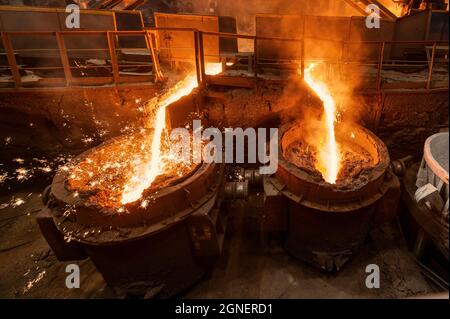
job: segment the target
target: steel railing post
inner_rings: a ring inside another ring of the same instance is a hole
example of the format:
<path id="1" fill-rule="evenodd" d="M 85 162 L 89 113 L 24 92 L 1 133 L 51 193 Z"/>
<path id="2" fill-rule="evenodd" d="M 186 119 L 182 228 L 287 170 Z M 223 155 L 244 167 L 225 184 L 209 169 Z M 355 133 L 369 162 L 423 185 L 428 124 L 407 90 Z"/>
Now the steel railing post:
<path id="1" fill-rule="evenodd" d="M 57 32 L 56 33 L 56 37 L 57 43 L 59 50 L 60 57 L 64 72 L 66 82 L 66 86 L 70 86 L 72 81 L 72 75 L 69 61 L 65 44 L 63 35 L 61 33 Z"/>
<path id="2" fill-rule="evenodd" d="M 108 47 L 109 49 L 111 62 L 112 66 L 112 70 L 114 83 L 116 85 L 118 85 L 120 80 L 119 73 L 119 68 L 118 68 L 116 52 L 115 45 L 115 39 L 113 38 L 114 34 L 108 31 L 107 32 Z"/>
<path id="3" fill-rule="evenodd" d="M 5 32 L 1 32 L 1 34 L 3 45 L 4 48 L 6 53 L 8 62 L 11 72 L 15 85 L 16 89 L 22 87 L 22 83 L 20 73 L 17 64 L 10 38 L 9 39 L 9 34 Z"/>
<path id="4" fill-rule="evenodd" d="M 436 48 L 437 44 L 438 43 L 434 42 L 432 50 L 431 59 L 431 60 L 429 64 L 429 72 L 426 87 L 426 89 L 430 89 L 431 88 L 432 76 L 434 63 L 435 57 Z"/>

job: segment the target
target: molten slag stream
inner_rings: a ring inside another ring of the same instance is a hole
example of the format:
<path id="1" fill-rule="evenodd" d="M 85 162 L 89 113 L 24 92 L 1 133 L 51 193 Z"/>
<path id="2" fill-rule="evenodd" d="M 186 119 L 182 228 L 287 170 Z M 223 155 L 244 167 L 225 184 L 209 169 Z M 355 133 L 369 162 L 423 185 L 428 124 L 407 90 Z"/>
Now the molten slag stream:
<path id="1" fill-rule="evenodd" d="M 162 160 L 161 137 L 166 125 L 166 107 L 171 104 L 177 101 L 181 98 L 190 94 L 198 85 L 195 73 L 191 73 L 168 90 L 159 100 L 153 125 L 154 131 L 152 138 L 150 151 L 151 155 L 150 160 L 141 162 L 139 167 L 137 167 L 132 177 L 125 185 L 121 200 L 121 204 L 125 204 L 137 201 L 141 197 L 144 190 L 151 186 L 156 177 L 164 171 L 164 164 Z M 205 73 L 209 75 L 214 75 L 222 72 L 222 63 L 207 63 L 205 66 Z"/>
<path id="2" fill-rule="evenodd" d="M 341 160 L 339 146 L 336 140 L 335 134 L 336 108 L 336 104 L 326 84 L 314 78 L 312 74 L 317 64 L 312 63 L 305 70 L 305 75 L 304 77 L 306 82 L 312 90 L 316 93 L 323 103 L 325 116 L 326 132 L 325 145 L 320 147 L 316 167 L 322 174 L 325 181 L 331 184 L 335 184 L 341 165 Z"/>

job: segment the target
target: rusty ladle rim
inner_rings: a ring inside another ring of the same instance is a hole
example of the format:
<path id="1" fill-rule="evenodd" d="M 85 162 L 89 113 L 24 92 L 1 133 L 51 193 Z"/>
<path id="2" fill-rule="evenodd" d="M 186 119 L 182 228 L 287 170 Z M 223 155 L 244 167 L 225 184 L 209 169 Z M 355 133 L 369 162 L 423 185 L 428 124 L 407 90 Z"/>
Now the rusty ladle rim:
<path id="1" fill-rule="evenodd" d="M 152 203 L 146 208 L 141 207 L 138 201 L 124 205 L 130 213 L 122 214 L 106 214 L 99 208 L 85 206 L 85 200 L 73 196 L 73 191 L 68 190 L 65 186 L 65 182 L 68 176 L 68 171 L 59 170 L 53 180 L 51 192 L 56 205 L 54 213 L 56 227 L 64 234 L 68 234 L 72 229 L 81 233 L 94 231 L 88 238 L 77 235 L 70 235 L 74 240 L 87 244 L 102 245 L 139 239 L 163 230 L 175 223 L 183 220 L 193 212 L 209 204 L 214 197 L 223 171 L 223 165 L 201 163 L 188 175 L 176 180 L 174 184 L 154 193 Z M 87 220 L 98 217 L 100 222 L 90 224 L 71 219 L 63 216 L 60 209 L 68 205 L 74 207 L 78 216 L 80 212 Z M 74 159 L 75 165 L 94 152 L 110 144 L 119 142 L 128 136 L 119 136 L 103 143 L 81 154 Z M 111 226 L 111 222 L 120 218 L 131 219 L 129 223 Z M 110 232 L 108 238 L 102 239 L 100 235 L 94 235 L 97 230 L 101 230 L 101 235 L 105 232 Z M 195 195 L 189 199 L 189 188 Z M 171 196 L 179 195 L 176 199 L 171 200 Z M 183 198 L 186 202 L 180 203 L 179 198 Z"/>
<path id="2" fill-rule="evenodd" d="M 287 123 L 280 128 L 279 143 L 279 160 L 277 173 L 269 179 L 273 186 L 291 200 L 300 204 L 320 211 L 329 212 L 350 212 L 371 205 L 384 196 L 389 187 L 387 182 L 392 177 L 392 173 L 388 169 L 390 161 L 388 150 L 383 142 L 373 133 L 369 130 L 355 123 L 354 128 L 364 134 L 373 141 L 379 156 L 379 162 L 371 169 L 369 181 L 361 186 L 350 189 L 340 189 L 334 185 L 328 183 L 323 180 L 319 181 L 315 180 L 312 175 L 285 159 L 282 149 L 282 140 L 286 132 L 297 125 L 302 122 Z"/>

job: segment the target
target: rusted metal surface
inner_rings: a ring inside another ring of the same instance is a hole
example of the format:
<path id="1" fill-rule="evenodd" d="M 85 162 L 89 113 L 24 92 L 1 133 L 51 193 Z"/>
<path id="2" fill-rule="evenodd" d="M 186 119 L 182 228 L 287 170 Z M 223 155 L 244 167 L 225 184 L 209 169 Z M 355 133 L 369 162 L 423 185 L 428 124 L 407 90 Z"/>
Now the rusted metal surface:
<path id="1" fill-rule="evenodd" d="M 192 284 L 202 276 L 212 262 L 212 258 L 220 254 L 222 247 L 225 230 L 224 217 L 220 209 L 223 197 L 224 165 L 200 164 L 195 171 L 153 194 L 149 206 L 143 207 L 136 203 L 126 205 L 128 212 L 124 214 L 112 214 L 87 204 L 66 187 L 69 172 L 62 170 L 58 172 L 53 181 L 47 203 L 38 220 L 42 232 L 58 258 L 62 260 L 71 260 L 89 256 L 107 282 L 120 296 L 165 297 L 178 293 Z M 110 143 L 120 143 L 121 136 L 79 155 L 74 162 L 81 161 L 93 152 L 97 152 Z M 65 214 L 69 208 L 74 213 Z"/>
<path id="2" fill-rule="evenodd" d="M 377 152 L 379 161 L 371 170 L 369 179 L 364 183 L 358 183 L 353 187 L 342 189 L 334 185 L 319 181 L 307 172 L 286 160 L 283 154 L 283 134 L 290 129 L 290 125 L 282 128 L 280 134 L 281 145 L 278 171 L 275 175 L 265 179 L 264 188 L 266 197 L 265 212 L 265 229 L 269 232 L 284 232 L 286 237 L 286 249 L 292 255 L 326 271 L 338 271 L 350 258 L 364 242 L 371 228 L 377 224 L 390 220 L 395 216 L 400 194 L 400 187 L 398 179 L 388 169 L 390 161 L 386 146 L 371 132 L 361 127 L 355 127 L 356 142 L 360 145 L 372 145 L 372 152 Z"/>
<path id="3" fill-rule="evenodd" d="M 80 244 L 74 241 L 70 242 L 66 242 L 64 238 L 64 234 L 59 231 L 56 227 L 54 221 L 52 212 L 50 208 L 46 207 L 40 212 L 36 218 L 39 227 L 47 242 L 58 259 L 58 260 L 63 261 L 79 260 L 87 258 L 86 252 L 85 252 Z"/>
<path id="4" fill-rule="evenodd" d="M 71 226 L 76 230 L 81 227 L 78 238 L 77 232 L 71 234 L 73 238 L 85 242 L 97 242 L 95 243 L 121 241 L 138 236 L 146 235 L 165 227 L 160 222 L 168 223 L 168 218 L 175 221 L 184 218 L 207 201 L 206 195 L 215 196 L 210 190 L 215 187 L 220 176 L 220 166 L 212 164 L 202 164 L 189 176 L 182 176 L 175 185 L 159 190 L 156 194 L 152 194 L 152 200 L 146 208 L 141 207 L 139 202 L 126 204 L 126 208 L 131 213 L 125 214 L 112 214 L 107 211 L 102 211 L 96 207 L 86 205 L 85 200 L 74 195 L 65 185 L 71 171 L 60 170 L 56 175 L 53 181 L 51 190 L 52 198 L 57 204 L 57 206 L 63 208 L 68 205 L 77 211 L 72 218 L 56 215 L 55 219 L 61 223 L 57 226 L 64 232 L 63 227 L 67 228 Z M 130 234 L 124 239 L 119 230 L 112 230 L 113 233 L 102 232 L 102 236 L 82 236 L 82 230 L 88 231 L 110 228 L 130 227 Z M 74 164 L 111 143 L 120 143 L 120 139 L 125 137 L 120 137 L 109 141 L 84 153 L 74 160 Z M 136 226 L 148 225 L 142 228 Z M 144 191 L 143 197 L 147 196 Z"/>
<path id="5" fill-rule="evenodd" d="M 365 18 L 356 16 L 350 17 L 328 16 L 288 15 L 262 14 L 256 14 L 256 35 L 259 37 L 271 37 L 275 39 L 269 40 L 259 41 L 258 51 L 261 59 L 283 59 L 300 60 L 300 48 L 293 43 L 283 43 L 274 38 L 310 39 L 306 43 L 306 47 L 309 47 L 308 54 L 308 59 L 330 59 L 336 54 L 337 50 L 329 50 L 331 42 L 370 41 L 394 41 L 396 21 L 381 20 L 381 28 L 369 30 L 371 32 L 360 32 L 365 28 Z M 377 54 L 377 50 L 369 47 L 355 47 L 346 52 L 353 58 L 376 58 Z M 322 50 L 325 46 L 328 50 Z M 319 47 L 316 51 L 315 47 Z"/>
<path id="6" fill-rule="evenodd" d="M 289 204 L 288 217 L 288 222 L 286 246 L 287 251 L 294 256 L 326 271 L 332 272 L 339 271 L 342 267 L 358 249 L 362 245 L 368 234 L 375 211 L 375 206 L 373 205 L 349 212 L 340 213 L 340 212 L 321 211 L 304 206 L 295 202 Z"/>
<path id="7" fill-rule="evenodd" d="M 353 187 L 341 189 L 323 181 L 319 183 L 308 173 L 286 160 L 284 156 L 280 157 L 278 170 L 276 175 L 279 180 L 292 195 L 297 197 L 301 203 L 314 209 L 318 209 L 328 211 L 351 211 L 371 204 L 382 196 L 386 190 L 383 187 L 384 178 L 386 170 L 390 162 L 389 155 L 386 147 L 382 141 L 372 133 L 363 127 L 355 127 L 356 142 L 364 148 L 373 147 L 369 152 L 376 152 L 380 161 L 371 169 L 370 180 L 366 183 L 357 187 Z M 288 126 L 281 129 L 280 134 L 282 140 L 284 134 L 291 128 Z M 279 154 L 283 154 L 287 150 L 281 149 Z M 280 146 L 283 148 L 285 143 L 281 142 Z"/>
<path id="8" fill-rule="evenodd" d="M 121 242 L 114 245 L 94 245 L 84 244 L 83 248 L 110 287 L 112 287 L 119 296 L 124 297 L 134 296 L 147 298 L 166 297 L 176 294 L 189 287 L 202 277 L 213 261 L 212 257 L 197 257 L 194 253 L 193 245 L 190 240 L 189 229 L 186 223 L 177 223 L 170 226 L 165 230 L 137 240 L 126 242 Z"/>
<path id="9" fill-rule="evenodd" d="M 219 32 L 219 16 L 187 15 L 172 14 L 162 13 L 155 13 L 155 24 L 157 29 L 158 41 L 158 48 L 161 60 L 178 61 L 194 61 L 195 57 L 195 35 L 190 32 L 184 32 L 183 29 L 179 30 L 178 28 L 190 28 L 202 31 L 206 31 Z M 219 62 L 219 37 L 215 36 L 209 36 L 204 39 L 204 49 L 207 61 L 214 62 Z M 165 27 L 171 27 L 170 30 Z"/>

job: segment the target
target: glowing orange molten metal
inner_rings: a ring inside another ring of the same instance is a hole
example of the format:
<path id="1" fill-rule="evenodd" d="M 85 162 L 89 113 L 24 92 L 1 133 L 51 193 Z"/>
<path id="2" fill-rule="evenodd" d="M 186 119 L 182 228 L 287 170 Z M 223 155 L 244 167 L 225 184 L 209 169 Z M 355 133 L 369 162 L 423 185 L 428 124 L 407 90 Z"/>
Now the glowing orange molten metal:
<path id="1" fill-rule="evenodd" d="M 321 144 L 319 147 L 319 155 L 316 164 L 316 169 L 321 172 L 324 179 L 327 183 L 335 184 L 339 172 L 341 167 L 341 158 L 338 144 L 336 141 L 334 124 L 336 120 L 336 104 L 326 84 L 314 78 L 312 74 L 317 64 L 312 63 L 306 68 L 304 77 L 306 82 L 312 90 L 316 93 L 323 103 L 325 119 L 326 129 L 325 145 Z"/>
<path id="2" fill-rule="evenodd" d="M 141 162 L 124 188 L 121 201 L 122 204 L 130 203 L 138 200 L 142 195 L 143 191 L 149 187 L 153 182 L 164 170 L 164 163 L 162 160 L 161 137 L 166 125 L 166 107 L 192 92 L 192 90 L 198 86 L 197 79 L 195 73 L 191 73 L 179 82 L 160 98 L 157 109 L 153 125 L 154 129 L 150 151 L 151 155 L 150 160 Z M 209 75 L 214 75 L 222 72 L 222 63 L 206 63 L 205 68 L 205 73 Z"/>

